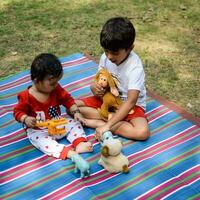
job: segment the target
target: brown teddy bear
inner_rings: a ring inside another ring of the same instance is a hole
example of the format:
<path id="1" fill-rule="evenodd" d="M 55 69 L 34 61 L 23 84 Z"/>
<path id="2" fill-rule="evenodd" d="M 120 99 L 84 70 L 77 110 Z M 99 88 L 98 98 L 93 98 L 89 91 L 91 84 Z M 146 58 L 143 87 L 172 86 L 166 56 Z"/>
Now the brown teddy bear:
<path id="1" fill-rule="evenodd" d="M 101 108 L 98 109 L 99 113 L 103 120 L 108 120 L 112 115 L 110 112 L 110 109 L 112 109 L 112 112 L 115 112 L 119 107 L 122 102 L 122 101 L 119 96 L 119 93 L 117 87 L 117 83 L 118 85 L 117 79 L 113 78 L 111 74 L 104 68 L 103 68 L 96 74 L 95 79 L 95 81 L 104 88 L 107 90 L 102 98 L 103 103 L 101 107 Z M 110 117 L 109 115 L 110 114 Z"/>

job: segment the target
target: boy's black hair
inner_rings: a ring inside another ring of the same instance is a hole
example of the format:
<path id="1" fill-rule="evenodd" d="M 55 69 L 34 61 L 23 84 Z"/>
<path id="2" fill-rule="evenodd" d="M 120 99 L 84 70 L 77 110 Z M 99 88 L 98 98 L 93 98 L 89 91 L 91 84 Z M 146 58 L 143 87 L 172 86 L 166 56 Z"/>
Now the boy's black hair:
<path id="1" fill-rule="evenodd" d="M 134 42 L 136 33 L 135 34 L 135 29 L 133 25 L 127 18 L 120 17 L 116 17 L 108 20 L 104 25 L 100 34 L 100 43 L 103 48 L 112 51 L 117 51 L 120 49 L 126 49 L 126 50 L 132 46 Z"/>
<path id="2" fill-rule="evenodd" d="M 52 54 L 48 53 L 43 53 L 36 56 L 36 57 L 32 63 L 30 72 L 31 74 L 31 79 L 34 80 L 40 81 L 44 80 L 45 77 L 49 75 L 50 76 L 57 78 L 58 77 L 62 74 L 63 70 L 62 66 L 60 62 L 56 56 Z"/>

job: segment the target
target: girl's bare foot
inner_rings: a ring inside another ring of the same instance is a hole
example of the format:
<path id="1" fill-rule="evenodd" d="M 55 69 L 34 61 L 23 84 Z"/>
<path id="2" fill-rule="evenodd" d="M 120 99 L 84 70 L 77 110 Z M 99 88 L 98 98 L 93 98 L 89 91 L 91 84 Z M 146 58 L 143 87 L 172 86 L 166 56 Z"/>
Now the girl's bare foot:
<path id="1" fill-rule="evenodd" d="M 77 153 L 92 152 L 93 151 L 93 147 L 91 142 L 80 142 L 76 147 L 76 151 Z"/>

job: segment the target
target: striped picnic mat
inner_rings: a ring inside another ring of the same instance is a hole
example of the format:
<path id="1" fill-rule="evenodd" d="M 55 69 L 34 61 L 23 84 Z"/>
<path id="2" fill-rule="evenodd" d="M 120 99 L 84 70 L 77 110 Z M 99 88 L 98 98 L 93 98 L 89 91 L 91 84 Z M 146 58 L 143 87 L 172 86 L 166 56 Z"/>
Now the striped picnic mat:
<path id="1" fill-rule="evenodd" d="M 70 159 L 65 161 L 52 158 L 45 155 L 31 145 L 21 125 L 14 120 L 12 113 L 13 107 L 17 101 L 16 94 L 27 87 L 31 82 L 28 70 L 0 81 L 0 168 L 1 172 L 0 177 L 0 199 L 25 199 L 29 200 L 34 199 L 77 199 L 112 199 L 116 200 L 121 199 L 145 199 L 200 199 L 200 126 L 190 121 L 153 97 L 149 95 L 147 101 L 147 114 L 151 132 L 151 136 L 147 141 L 139 142 L 123 139 L 124 146 L 123 151 L 128 158 L 130 163 L 130 172 L 127 174 L 111 174 L 104 170 L 98 163 L 100 155 L 100 144 L 93 138 L 94 130 L 89 128 L 85 128 L 88 138 L 94 145 L 94 153 L 84 153 L 83 156 L 91 165 L 91 176 L 82 180 L 79 173 L 74 173 L 74 166 Z M 64 76 L 60 82 L 75 98 L 87 96 L 91 94 L 89 86 L 97 69 L 97 64 L 87 57 L 79 53 L 77 53 L 66 57 L 60 58 L 64 69 Z M 69 143 L 64 139 L 59 141 L 69 146 Z"/>

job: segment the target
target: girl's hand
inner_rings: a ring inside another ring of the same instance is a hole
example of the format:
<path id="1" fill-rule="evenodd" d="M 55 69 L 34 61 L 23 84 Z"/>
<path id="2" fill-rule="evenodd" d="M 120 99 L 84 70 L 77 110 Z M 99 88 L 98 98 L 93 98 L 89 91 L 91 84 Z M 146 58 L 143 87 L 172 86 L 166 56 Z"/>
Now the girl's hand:
<path id="1" fill-rule="evenodd" d="M 24 120 L 24 124 L 28 127 L 30 128 L 34 128 L 36 124 L 36 118 L 35 117 L 27 116 L 26 116 Z"/>

